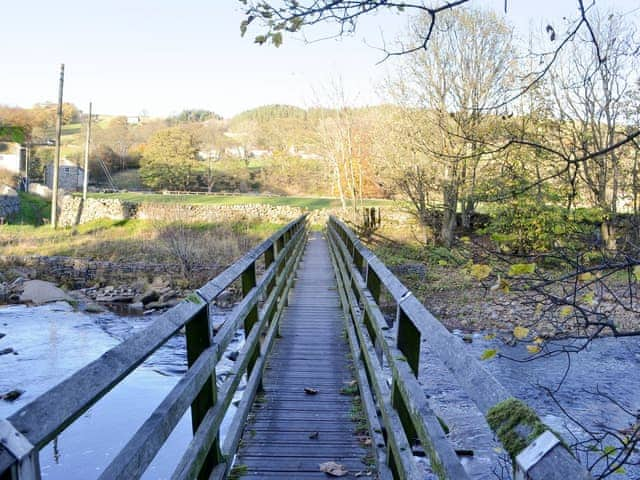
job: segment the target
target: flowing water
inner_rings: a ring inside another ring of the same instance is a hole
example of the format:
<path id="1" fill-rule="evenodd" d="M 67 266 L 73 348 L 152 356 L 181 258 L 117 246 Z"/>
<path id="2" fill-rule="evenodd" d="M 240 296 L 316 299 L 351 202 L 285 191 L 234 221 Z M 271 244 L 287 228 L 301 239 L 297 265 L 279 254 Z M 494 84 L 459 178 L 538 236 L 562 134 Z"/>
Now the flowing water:
<path id="1" fill-rule="evenodd" d="M 0 339 L 0 349 L 13 348 L 18 354 L 0 355 L 0 394 L 18 388 L 26 392 L 13 402 L 0 401 L 0 418 L 7 417 L 133 333 L 148 326 L 154 317 L 124 317 L 111 313 L 89 314 L 78 312 L 64 302 L 38 307 L 14 306 L 0 308 L 0 332 L 7 335 Z M 41 451 L 40 460 L 44 479 L 84 480 L 97 477 L 104 468 L 175 384 L 186 368 L 184 335 L 178 334 L 52 442 Z M 619 400 L 633 411 L 640 410 L 640 343 L 635 338 L 617 339 L 606 338 L 595 340 L 588 349 L 571 357 L 571 369 L 556 396 L 566 410 L 583 424 L 592 428 L 605 424 L 620 428 L 628 426 L 630 418 L 606 399 L 592 393 L 599 389 Z M 437 412 L 452 428 L 452 439 L 457 448 L 473 450 L 474 456 L 464 460 L 473 478 L 495 478 L 496 445 L 468 398 L 455 385 L 435 354 L 427 349 L 423 353 L 424 368 L 421 367 L 421 381 Z M 555 388 L 566 371 L 567 357 L 557 356 L 533 362 L 521 363 L 499 357 L 484 364 L 514 395 L 533 406 L 547 423 L 562 434 L 583 436 L 576 425 L 566 420 L 557 404 L 547 395 L 541 386 Z M 188 411 L 146 473 L 145 479 L 163 479 L 169 477 L 191 437 L 190 417 Z M 476 335 L 473 342 L 464 346 L 477 358 L 486 348 L 499 348 L 502 353 L 519 360 L 527 356 L 524 347 L 509 347 Z M 640 479 L 640 470 L 628 467 L 626 475 L 614 475 L 615 478 Z M 243 340 L 240 331 L 230 348 L 238 350 Z M 228 369 L 231 363 L 225 359 L 220 370 Z"/>
<path id="2" fill-rule="evenodd" d="M 137 317 L 122 317 L 111 313 L 89 314 L 76 311 L 66 303 L 56 303 L 38 307 L 14 306 L 0 308 L 0 332 L 6 335 L 0 339 L 0 350 L 11 347 L 18 353 L 0 355 L 0 394 L 15 389 L 25 390 L 23 394 L 14 402 L 0 401 L 0 418 L 7 417 L 114 346 L 135 331 L 145 328 L 153 321 L 153 316 Z M 54 480 L 84 480 L 97 477 L 177 382 L 186 369 L 185 339 L 183 335 L 177 334 L 109 393 L 41 451 L 40 458 L 43 478 Z M 188 410 L 143 477 L 149 479 L 169 478 L 191 436 L 191 422 Z M 231 348 L 240 348 L 241 334 L 234 341 Z M 222 369 L 229 366 L 226 360 Z"/>

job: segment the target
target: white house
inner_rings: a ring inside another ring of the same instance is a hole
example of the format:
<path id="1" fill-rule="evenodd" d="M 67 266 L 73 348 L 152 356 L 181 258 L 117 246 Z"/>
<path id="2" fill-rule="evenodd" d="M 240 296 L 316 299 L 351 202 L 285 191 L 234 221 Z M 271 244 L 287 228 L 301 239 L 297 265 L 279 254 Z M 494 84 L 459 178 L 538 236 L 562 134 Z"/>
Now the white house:
<path id="1" fill-rule="evenodd" d="M 25 166 L 26 159 L 25 148 L 18 143 L 12 142 L 0 142 L 0 167 L 13 173 L 18 174 L 24 172 L 26 165 Z"/>

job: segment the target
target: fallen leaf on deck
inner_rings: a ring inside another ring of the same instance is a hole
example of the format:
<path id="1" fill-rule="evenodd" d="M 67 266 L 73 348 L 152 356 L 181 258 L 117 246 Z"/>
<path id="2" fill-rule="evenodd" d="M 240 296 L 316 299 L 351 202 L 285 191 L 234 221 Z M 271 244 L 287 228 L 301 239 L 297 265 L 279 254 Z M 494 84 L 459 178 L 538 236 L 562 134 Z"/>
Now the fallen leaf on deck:
<path id="1" fill-rule="evenodd" d="M 318 390 L 310 387 L 306 387 L 305 386 L 304 391 L 307 394 L 314 395 L 318 393 Z"/>
<path id="2" fill-rule="evenodd" d="M 344 466 L 335 462 L 329 461 L 331 462 L 326 462 L 319 465 L 320 471 L 326 473 L 331 476 L 338 477 L 346 476 L 349 472 Z"/>
<path id="3" fill-rule="evenodd" d="M 309 439 L 318 439 L 319 437 L 319 432 L 315 431 L 310 434 L 309 435 Z"/>

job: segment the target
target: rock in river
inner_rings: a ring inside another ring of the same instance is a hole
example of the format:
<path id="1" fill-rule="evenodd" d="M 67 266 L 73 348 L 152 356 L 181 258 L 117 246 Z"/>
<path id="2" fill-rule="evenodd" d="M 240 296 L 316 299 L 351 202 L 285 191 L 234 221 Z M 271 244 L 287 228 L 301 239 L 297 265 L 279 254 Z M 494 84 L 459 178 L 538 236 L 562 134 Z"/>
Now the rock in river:
<path id="1" fill-rule="evenodd" d="M 57 301 L 70 301 L 71 299 L 65 292 L 52 283 L 40 280 L 31 280 L 24 282 L 23 287 L 24 289 L 20 297 L 20 301 L 23 303 L 32 303 L 36 305 L 40 305 Z"/>

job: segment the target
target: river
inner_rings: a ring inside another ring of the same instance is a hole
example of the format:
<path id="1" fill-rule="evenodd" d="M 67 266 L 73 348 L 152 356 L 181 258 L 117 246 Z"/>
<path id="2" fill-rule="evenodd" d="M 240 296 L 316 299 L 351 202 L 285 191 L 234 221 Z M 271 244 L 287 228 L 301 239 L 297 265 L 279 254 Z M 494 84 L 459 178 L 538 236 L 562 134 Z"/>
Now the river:
<path id="1" fill-rule="evenodd" d="M 18 388 L 26 392 L 13 402 L 0 401 L 0 419 L 8 416 L 121 341 L 133 332 L 146 327 L 153 321 L 153 316 L 133 317 L 110 313 L 88 314 L 76 311 L 66 303 L 56 303 L 40 307 L 10 306 L 0 308 L 0 332 L 7 335 L 0 339 L 0 349 L 13 348 L 18 354 L 0 355 L 0 393 Z M 176 335 L 125 380 L 41 451 L 40 461 L 44 478 L 51 480 L 83 480 L 97 477 L 109 462 L 175 384 L 186 368 L 184 336 Z M 602 397 L 591 394 L 597 387 L 620 400 L 633 411 L 640 410 L 640 343 L 634 338 L 619 339 L 605 338 L 593 342 L 588 349 L 572 357 L 572 367 L 557 396 L 562 405 L 581 422 L 592 428 L 605 424 L 621 428 L 628 426 L 630 418 Z M 435 410 L 452 428 L 452 440 L 457 447 L 474 450 L 474 456 L 464 462 L 474 478 L 495 478 L 495 443 L 467 398 L 455 385 L 434 354 L 426 349 L 422 355 L 421 380 Z M 540 386 L 554 387 L 565 372 L 567 358 L 559 356 L 522 364 L 505 358 L 496 358 L 484 364 L 514 395 L 528 402 L 550 426 L 566 435 L 570 432 L 580 437 L 580 430 L 566 420 L 559 408 Z M 143 478 L 156 480 L 168 478 L 179 459 L 179 455 L 191 438 L 189 413 L 187 412 Z M 463 346 L 477 358 L 486 348 L 499 348 L 501 352 L 515 358 L 523 358 L 526 354 L 524 347 L 509 347 L 475 334 L 473 343 Z M 640 479 L 640 469 L 631 466 L 625 475 L 613 475 L 617 479 Z M 240 332 L 230 348 L 238 349 L 243 337 Z M 222 370 L 231 365 L 225 358 Z"/>
<path id="2" fill-rule="evenodd" d="M 0 355 L 0 394 L 15 389 L 25 390 L 23 394 L 14 402 L 0 401 L 0 418 L 7 417 L 117 344 L 133 332 L 146 327 L 153 321 L 153 316 L 137 317 L 121 316 L 111 313 L 88 314 L 74 310 L 69 304 L 61 302 L 38 307 L 12 306 L 0 308 L 0 332 L 6 335 L 0 339 L 0 350 L 11 347 L 18 353 Z M 85 413 L 55 440 L 42 449 L 40 457 L 43 478 L 54 480 L 84 480 L 97 477 L 137 429 L 177 382 L 186 368 L 186 360 L 184 336 L 178 333 L 107 395 Z M 191 419 L 187 412 L 151 465 L 143 479 L 168 479 L 180 458 L 176 453 L 182 451 L 191 439 Z M 231 348 L 238 348 L 241 339 L 236 337 Z M 222 427 L 223 433 L 227 422 Z"/>

